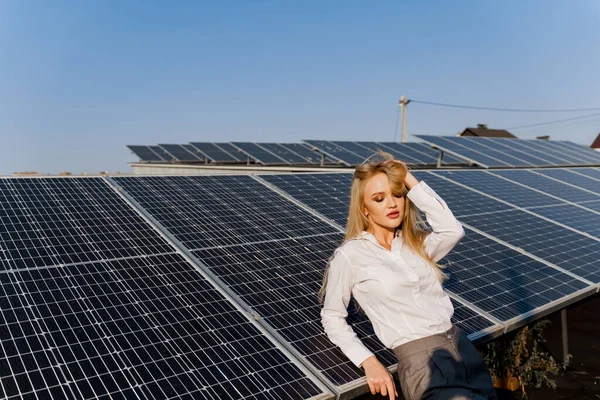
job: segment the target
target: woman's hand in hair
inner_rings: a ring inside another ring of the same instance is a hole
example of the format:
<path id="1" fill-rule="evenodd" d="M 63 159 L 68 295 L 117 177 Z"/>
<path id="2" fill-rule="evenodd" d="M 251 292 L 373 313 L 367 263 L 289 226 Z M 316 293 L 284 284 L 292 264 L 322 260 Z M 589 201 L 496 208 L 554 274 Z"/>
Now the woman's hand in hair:
<path id="1" fill-rule="evenodd" d="M 413 189 L 411 188 L 419 183 L 419 181 L 410 173 L 411 172 L 407 170 L 406 176 L 404 180 L 405 185 L 407 186 L 408 190 Z"/>
<path id="2" fill-rule="evenodd" d="M 394 400 L 398 395 L 393 378 L 389 371 L 379 362 L 375 356 L 371 356 L 364 361 L 363 361 L 361 365 L 364 369 L 369 387 L 372 394 L 380 393 L 384 396 L 389 396 L 390 400 Z"/>

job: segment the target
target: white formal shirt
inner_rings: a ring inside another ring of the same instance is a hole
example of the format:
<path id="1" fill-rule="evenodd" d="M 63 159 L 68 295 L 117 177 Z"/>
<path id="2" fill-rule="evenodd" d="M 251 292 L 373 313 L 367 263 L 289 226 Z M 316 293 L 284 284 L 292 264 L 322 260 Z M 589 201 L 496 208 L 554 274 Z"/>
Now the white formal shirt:
<path id="1" fill-rule="evenodd" d="M 346 321 L 348 304 L 352 293 L 370 320 L 377 336 L 384 345 L 391 349 L 407 342 L 451 329 L 451 320 L 454 310 L 448 295 L 444 292 L 431 266 L 402 242 L 400 231 L 393 240 L 391 251 L 381 246 L 372 234 L 365 231 L 355 238 L 347 241 L 335 250 L 330 266 L 325 298 L 320 320 L 328 337 L 357 367 L 373 353 L 366 348 Z M 424 248 L 427 255 L 436 262 L 445 256 L 464 235 L 464 230 L 445 203 L 425 182 L 421 181 L 407 193 L 407 197 L 425 214 L 432 231 L 424 240 Z"/>

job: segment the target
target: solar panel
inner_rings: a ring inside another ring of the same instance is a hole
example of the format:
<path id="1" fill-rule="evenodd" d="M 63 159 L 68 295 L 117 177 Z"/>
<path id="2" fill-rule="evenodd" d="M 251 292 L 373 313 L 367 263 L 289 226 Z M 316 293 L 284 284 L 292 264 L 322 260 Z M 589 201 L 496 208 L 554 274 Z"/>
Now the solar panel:
<path id="1" fill-rule="evenodd" d="M 524 167 L 543 166 L 596 165 L 600 164 L 600 155 L 584 147 L 568 142 L 558 142 L 538 140 L 521 140 L 501 138 L 459 137 L 429 136 L 419 135 L 417 137 L 460 157 L 468 159 L 484 167 Z"/>
<path id="2" fill-rule="evenodd" d="M 141 161 L 165 161 L 160 155 L 154 152 L 151 146 L 135 145 L 128 145 L 127 147 L 137 156 L 139 157 Z"/>
<path id="3" fill-rule="evenodd" d="M 225 397 L 278 399 L 289 396 L 298 399 L 325 394 L 322 386 L 313 381 L 195 269 L 100 178 L 72 178 L 12 179 L 1 179 L 0 202 L 2 266 L 0 273 L 0 343 L 2 350 L 0 361 L 2 398 L 169 398 L 180 397 L 216 399 Z"/>
<path id="4" fill-rule="evenodd" d="M 600 170 L 599 170 L 595 168 L 571 168 L 570 171 L 573 172 L 584 175 L 597 180 L 600 180 Z"/>
<path id="5" fill-rule="evenodd" d="M 557 204 L 564 204 L 564 202 L 558 199 L 506 180 L 485 171 L 477 170 L 466 171 L 440 171 L 432 172 L 432 174 L 445 177 L 451 180 L 468 186 L 479 191 L 503 200 L 520 207 L 526 208 Z"/>
<path id="6" fill-rule="evenodd" d="M 444 285 L 446 289 L 504 322 L 521 317 L 525 314 L 548 307 L 550 303 L 574 295 L 579 292 L 593 290 L 590 285 L 515 250 L 508 248 L 494 240 L 467 229 L 465 237 L 459 242 L 448 256 L 441 261 L 442 264 L 449 263 L 448 267 L 450 278 Z"/>
<path id="7" fill-rule="evenodd" d="M 551 179 L 543 175 L 535 173 L 534 170 L 496 170 L 494 171 L 488 171 L 492 174 L 497 175 L 536 189 L 571 202 L 582 202 L 596 200 L 600 200 L 600 194 L 598 195 L 578 188 L 556 180 Z"/>
<path id="8" fill-rule="evenodd" d="M 460 138 L 452 137 L 435 136 L 423 135 L 416 135 L 416 137 L 441 149 L 455 156 L 469 161 L 484 167 L 504 167 L 511 166 L 511 164 L 495 157 L 496 154 L 492 155 L 488 154 L 490 152 L 482 152 L 479 150 L 473 150 L 468 147 L 466 142 L 457 140 L 455 140 Z"/>
<path id="9" fill-rule="evenodd" d="M 333 159 L 338 159 L 349 165 L 358 165 L 365 161 L 365 157 L 347 150 L 330 142 L 322 140 L 302 140 L 310 146 L 317 149 L 321 153 L 325 154 Z"/>
<path id="10" fill-rule="evenodd" d="M 211 160 L 215 162 L 228 162 L 243 161 L 243 159 L 239 157 L 235 154 L 231 154 L 225 151 L 213 143 L 207 142 L 191 142 L 191 146 L 192 145 L 203 153 Z"/>
<path id="11" fill-rule="evenodd" d="M 567 204 L 548 207 L 538 207 L 531 210 L 535 213 L 562 224 L 578 230 L 578 231 L 587 233 L 599 239 L 600 239 L 600 214 L 589 210 L 584 209 L 575 205 Z"/>
<path id="12" fill-rule="evenodd" d="M 351 174 L 341 173 L 336 173 L 332 174 L 307 174 L 285 175 L 272 174 L 268 175 L 261 175 L 259 178 L 265 181 L 290 195 L 295 199 L 300 201 L 341 226 L 345 226 L 348 214 L 349 194 L 352 176 Z"/>
<path id="13" fill-rule="evenodd" d="M 597 260 L 600 256 L 600 242 L 576 232 L 523 211 L 515 210 L 491 212 L 487 214 L 471 215 L 465 215 L 459 216 L 460 221 L 519 248 L 563 269 L 595 283 L 600 283 L 600 271 Z"/>
<path id="14" fill-rule="evenodd" d="M 279 145 L 285 148 L 298 154 L 310 162 L 314 164 L 320 164 L 321 162 L 322 155 L 318 153 L 313 151 L 305 145 L 300 143 L 279 143 Z M 336 164 L 337 161 L 325 158 L 325 164 Z"/>
<path id="15" fill-rule="evenodd" d="M 514 207 L 503 203 L 483 195 L 444 179 L 433 173 L 422 171 L 412 171 L 413 175 L 418 179 L 426 182 L 445 200 L 455 216 L 484 214 L 490 212 L 515 209 Z"/>
<path id="16" fill-rule="evenodd" d="M 187 162 L 192 161 L 201 161 L 202 159 L 195 154 L 196 153 L 191 152 L 180 144 L 158 144 L 158 146 L 164 150 L 167 154 L 177 161 Z"/>
<path id="17" fill-rule="evenodd" d="M 538 173 L 570 184 L 590 191 L 595 193 L 600 194 L 600 181 L 594 179 L 584 175 L 574 172 L 577 169 L 567 169 L 564 168 L 560 169 L 544 169 L 534 170 Z"/>
<path id="18" fill-rule="evenodd" d="M 359 142 L 343 141 L 330 141 L 329 143 L 342 148 L 348 151 L 358 155 L 364 159 L 366 159 L 371 156 L 375 153 L 372 149 L 363 145 Z"/>
<path id="19" fill-rule="evenodd" d="M 236 147 L 230 143 L 222 142 L 216 142 L 215 145 L 235 158 L 239 159 L 241 161 L 247 161 L 248 156 L 244 153 L 241 152 L 239 148 Z"/>
<path id="20" fill-rule="evenodd" d="M 560 150 L 548 145 L 548 141 L 542 140 L 524 140 L 520 139 L 520 140 L 506 142 L 515 146 L 517 142 L 521 147 L 530 149 L 532 152 L 536 151 L 544 155 L 544 159 L 550 159 L 547 157 L 554 157 L 559 160 L 555 165 L 560 166 L 564 166 L 575 165 L 579 164 L 579 160 L 575 157 L 567 154 L 561 151 Z"/>
<path id="21" fill-rule="evenodd" d="M 315 164 L 315 161 L 310 161 L 298 154 L 285 147 L 284 147 L 277 143 L 257 143 L 257 145 L 263 148 L 292 164 Z"/>
<path id="22" fill-rule="evenodd" d="M 515 149 L 514 147 L 507 146 L 504 144 L 516 141 L 515 139 L 503 138 L 477 137 L 462 137 L 467 144 L 465 145 L 471 148 L 486 153 L 493 152 L 493 156 L 509 163 L 514 166 L 546 166 L 553 165 L 553 163 L 544 158 L 540 158 L 530 153 Z"/>
<path id="23" fill-rule="evenodd" d="M 546 141 L 548 145 L 552 146 L 559 151 L 567 153 L 571 156 L 583 161 L 585 162 L 579 162 L 579 164 L 593 164 L 597 165 L 600 164 L 600 153 L 594 150 L 589 147 L 567 141 Z"/>
<path id="24" fill-rule="evenodd" d="M 569 165 L 575 163 L 571 160 L 566 159 L 559 154 L 555 154 L 535 145 L 534 141 L 496 138 L 485 138 L 485 140 L 490 140 L 494 141 L 496 148 L 501 149 L 506 152 L 512 153 L 514 151 L 532 156 L 540 160 L 537 165 L 541 166 L 550 165 Z"/>
<path id="25" fill-rule="evenodd" d="M 385 147 L 385 148 L 393 151 L 398 155 L 397 158 L 410 164 L 435 165 L 439 158 L 439 152 L 435 152 L 431 149 L 425 149 L 418 147 L 407 146 L 407 143 L 385 142 L 380 142 L 377 144 Z"/>
<path id="26" fill-rule="evenodd" d="M 288 161 L 274 154 L 269 151 L 262 148 L 256 144 L 251 142 L 232 142 L 232 144 L 253 159 L 262 164 L 268 165 L 269 164 L 289 164 Z"/>
<path id="27" fill-rule="evenodd" d="M 439 158 L 439 151 L 431 148 L 428 144 L 420 142 L 406 142 L 401 144 L 404 146 L 424 153 L 429 154 L 437 159 Z M 465 164 L 464 160 L 453 156 L 449 154 L 444 154 L 442 161 L 442 165 L 459 164 Z"/>

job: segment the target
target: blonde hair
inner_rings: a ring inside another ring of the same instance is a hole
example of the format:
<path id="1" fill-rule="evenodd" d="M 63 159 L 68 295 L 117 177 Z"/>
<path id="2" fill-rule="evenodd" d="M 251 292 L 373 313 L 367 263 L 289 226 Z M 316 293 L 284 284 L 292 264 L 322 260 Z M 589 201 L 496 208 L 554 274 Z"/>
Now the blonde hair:
<path id="1" fill-rule="evenodd" d="M 355 238 L 368 228 L 368 220 L 364 213 L 364 191 L 367 180 L 379 173 L 383 173 L 387 175 L 392 193 L 405 195 L 409 190 L 403 182 L 409 169 L 404 162 L 395 159 L 391 154 L 379 151 L 356 168 L 353 176 L 350 195 L 350 202 L 345 237 L 342 245 L 347 241 Z M 406 196 L 405 199 L 403 218 L 400 226 L 403 243 L 425 260 L 434 271 L 441 284 L 448 276 L 442 271 L 444 267 L 436 263 L 427 256 L 424 249 L 424 241 L 429 232 L 425 227 L 427 226 L 418 209 Z M 323 302 L 325 294 L 329 269 L 329 261 L 326 267 L 323 282 L 319 294 L 319 301 Z"/>

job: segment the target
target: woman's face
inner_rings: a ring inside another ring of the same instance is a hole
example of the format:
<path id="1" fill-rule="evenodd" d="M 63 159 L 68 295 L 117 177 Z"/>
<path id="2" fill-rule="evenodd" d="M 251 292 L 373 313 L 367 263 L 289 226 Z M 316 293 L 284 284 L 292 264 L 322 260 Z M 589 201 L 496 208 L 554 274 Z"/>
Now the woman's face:
<path id="1" fill-rule="evenodd" d="M 401 223 L 403 218 L 405 199 L 403 194 L 397 193 L 392 193 L 387 175 L 381 172 L 368 179 L 365 184 L 364 197 L 364 212 L 369 221 L 369 227 L 375 228 L 376 226 L 387 229 L 396 229 Z"/>

